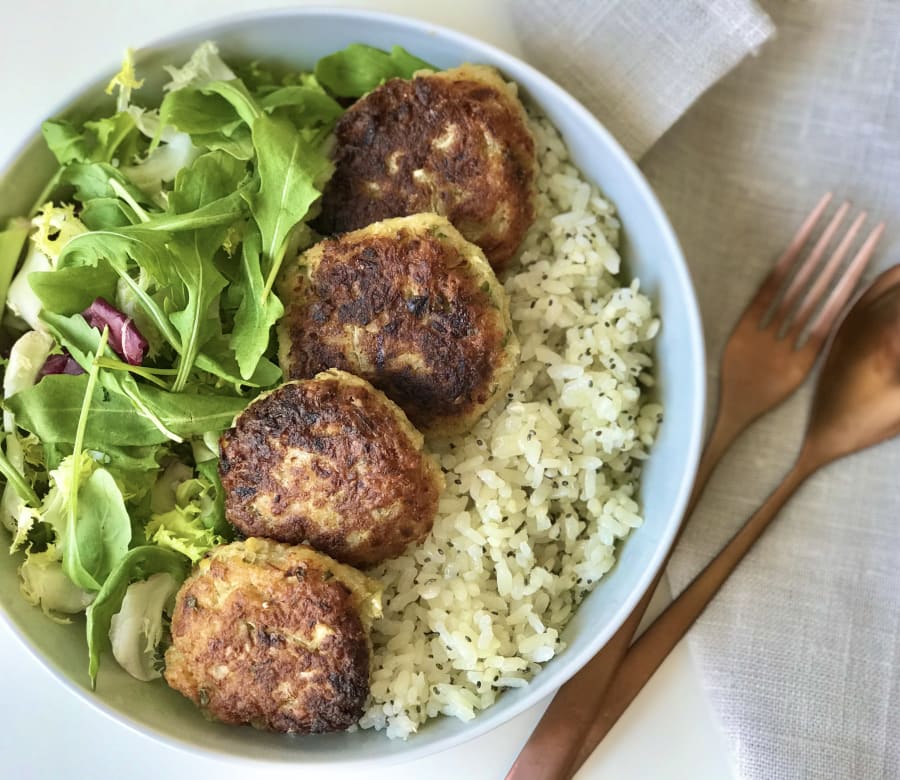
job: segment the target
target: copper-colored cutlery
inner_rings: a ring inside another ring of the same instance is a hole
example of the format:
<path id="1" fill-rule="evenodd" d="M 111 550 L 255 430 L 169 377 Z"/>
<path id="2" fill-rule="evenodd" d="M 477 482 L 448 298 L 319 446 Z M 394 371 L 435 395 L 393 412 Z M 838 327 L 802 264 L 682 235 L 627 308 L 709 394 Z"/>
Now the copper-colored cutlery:
<path id="1" fill-rule="evenodd" d="M 508 773 L 507 780 L 548 780 L 569 778 L 586 759 L 701 612 L 796 487 L 822 464 L 893 434 L 889 426 L 879 429 L 852 389 L 835 389 L 820 382 L 806 444 L 793 472 L 725 549 L 629 650 L 629 646 L 665 567 L 624 624 L 605 646 L 577 675 L 561 688 Z M 718 410 L 681 526 L 692 512 L 713 469 L 739 434 L 756 418 L 777 406 L 804 382 L 837 323 L 884 230 L 883 222 L 874 228 L 841 273 L 842 265 L 865 220 L 865 213 L 858 214 L 824 265 L 822 260 L 850 209 L 848 202 L 839 207 L 808 254 L 803 251 L 832 198 L 828 192 L 809 214 L 742 316 L 724 349 Z M 900 276 L 897 267 L 881 277 L 858 302 L 844 320 L 822 374 L 830 382 L 839 378 L 861 394 L 877 395 L 894 412 L 895 424 L 900 426 L 900 397 L 900 380 L 895 378 L 891 395 L 887 376 L 860 380 L 889 349 L 888 325 L 870 312 L 869 305 L 891 309 L 879 296 L 895 277 L 896 322 L 900 324 Z M 855 339 L 866 338 L 872 349 L 850 364 L 847 332 Z M 847 424 L 856 426 L 857 435 L 847 439 L 833 433 Z M 893 344 L 897 351 L 894 367 L 900 365 L 900 329 L 894 328 Z"/>

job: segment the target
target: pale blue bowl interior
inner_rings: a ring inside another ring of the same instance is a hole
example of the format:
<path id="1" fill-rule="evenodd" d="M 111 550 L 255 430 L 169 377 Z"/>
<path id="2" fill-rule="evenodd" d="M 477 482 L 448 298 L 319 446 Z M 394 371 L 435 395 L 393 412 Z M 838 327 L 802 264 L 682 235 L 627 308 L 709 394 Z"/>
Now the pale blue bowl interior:
<path id="1" fill-rule="evenodd" d="M 664 423 L 644 472 L 640 496 L 646 522 L 623 546 L 616 566 L 583 605 L 564 633 L 568 649 L 549 663 L 528 687 L 503 693 L 496 705 L 468 723 L 441 717 L 404 743 L 371 731 L 311 737 L 286 737 L 206 722 L 186 699 L 168 689 L 160 680 L 150 685 L 135 681 L 109 660 L 103 666 L 96 691 L 89 690 L 83 623 L 56 625 L 18 596 L 17 559 L 0 555 L 0 598 L 6 618 L 26 645 L 67 688 L 121 723 L 182 748 L 233 758 L 298 763 L 390 762 L 409 759 L 444 749 L 496 727 L 553 692 L 587 662 L 612 635 L 648 586 L 671 545 L 690 488 L 700 448 L 704 402 L 704 352 L 698 310 L 684 259 L 669 223 L 638 169 L 592 116 L 554 83 L 517 59 L 466 36 L 422 22 L 367 12 L 308 9 L 253 15 L 186 32 L 137 54 L 141 70 L 185 60 L 200 40 L 215 39 L 225 55 L 311 66 L 319 57 L 357 41 L 385 48 L 398 44 L 435 65 L 449 67 L 467 61 L 494 64 L 519 84 L 525 98 L 540 107 L 562 132 L 577 165 L 617 206 L 624 228 L 626 265 L 655 303 L 663 324 L 657 346 L 659 394 L 665 407 Z M 27 212 L 53 169 L 53 162 L 36 132 L 0 179 L 0 218 Z M 102 88 L 118 65 L 110 62 L 109 72 L 58 111 L 83 110 L 104 99 Z"/>

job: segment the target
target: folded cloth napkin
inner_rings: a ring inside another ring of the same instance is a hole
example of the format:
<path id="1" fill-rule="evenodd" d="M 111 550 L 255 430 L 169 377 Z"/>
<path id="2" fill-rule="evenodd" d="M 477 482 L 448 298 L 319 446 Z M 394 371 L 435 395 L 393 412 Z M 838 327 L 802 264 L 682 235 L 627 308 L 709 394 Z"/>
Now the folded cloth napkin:
<path id="1" fill-rule="evenodd" d="M 640 158 L 698 97 L 746 56 L 768 39 L 774 30 L 771 20 L 750 0 L 539 0 L 514 4 L 514 23 L 528 60 L 565 87 L 595 113 L 633 158 Z"/>
<path id="2" fill-rule="evenodd" d="M 900 778 L 900 438 L 834 464 L 813 477 L 786 507 L 688 635 L 707 690 L 730 741 L 739 775 L 747 780 Z M 900 209 L 900 4 L 890 0 L 847 3 L 842 0 L 760 0 L 778 28 L 778 37 L 706 92 L 639 162 L 671 219 L 688 258 L 701 309 L 708 347 L 709 411 L 713 410 L 721 351 L 740 313 L 801 219 L 826 189 L 851 199 L 878 219 L 888 219 L 888 228 L 867 279 L 900 259 L 900 232 L 891 222 Z M 651 121 L 658 116 L 677 117 L 710 81 L 690 81 L 701 59 L 732 64 L 766 37 L 772 26 L 748 2 L 621 2 L 547 4 L 542 19 L 546 37 L 522 15 L 521 28 L 527 56 L 580 96 L 635 154 L 666 128 Z M 721 463 L 667 569 L 673 591 L 679 592 L 743 523 L 790 467 L 802 436 L 812 388 L 808 386 L 751 428 Z M 699 18 L 705 12 L 709 29 L 686 33 L 673 20 Z M 720 34 L 727 56 L 701 55 Z M 658 48 L 669 73 L 649 63 Z M 626 46 L 619 37 L 635 25 L 646 35 L 631 35 Z M 644 88 L 644 72 L 666 95 Z M 613 107 L 625 106 L 622 118 L 607 115 Z"/>

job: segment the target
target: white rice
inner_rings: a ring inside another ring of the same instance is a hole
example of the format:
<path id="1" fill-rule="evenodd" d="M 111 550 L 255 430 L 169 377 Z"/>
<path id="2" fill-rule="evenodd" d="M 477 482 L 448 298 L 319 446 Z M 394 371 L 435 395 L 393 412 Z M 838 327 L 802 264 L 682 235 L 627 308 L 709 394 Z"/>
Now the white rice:
<path id="1" fill-rule="evenodd" d="M 581 600 L 613 565 L 616 543 L 642 522 L 635 498 L 641 466 L 661 418 L 662 407 L 645 399 L 645 389 L 653 384 L 650 348 L 659 325 L 636 280 L 621 287 L 617 221 L 613 208 L 570 162 L 558 133 L 547 120 L 532 121 L 539 156 L 537 219 L 525 242 L 520 261 L 504 275 L 514 325 L 522 347 L 522 362 L 505 403 L 500 401 L 469 434 L 429 443 L 446 473 L 447 484 L 433 532 L 424 543 L 368 573 L 384 582 L 384 616 L 373 627 L 374 658 L 370 700 L 360 726 L 385 730 L 390 738 L 406 738 L 428 719 L 443 714 L 468 720 L 493 703 L 503 689 L 524 686 L 545 662 L 564 649 L 559 635 Z"/>

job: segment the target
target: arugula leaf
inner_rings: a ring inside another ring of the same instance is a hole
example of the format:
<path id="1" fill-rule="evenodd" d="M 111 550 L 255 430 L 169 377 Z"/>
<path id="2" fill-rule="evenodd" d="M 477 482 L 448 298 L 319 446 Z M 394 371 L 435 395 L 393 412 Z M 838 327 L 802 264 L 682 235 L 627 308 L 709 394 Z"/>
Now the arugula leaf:
<path id="1" fill-rule="evenodd" d="M 142 225 L 144 229 L 155 231 L 182 232 L 202 230 L 209 227 L 219 227 L 228 226 L 243 216 L 242 194 L 237 184 L 236 190 L 215 200 L 208 200 L 197 206 L 194 210 L 182 213 L 157 216 Z M 176 185 L 176 191 L 170 194 L 170 203 L 180 194 Z M 211 153 L 220 155 L 226 159 L 234 159 L 222 153 Z"/>
<path id="2" fill-rule="evenodd" d="M 170 313 L 169 317 L 181 336 L 180 356 L 177 366 L 178 372 L 172 386 L 173 393 L 184 389 L 199 352 L 206 342 L 215 335 L 218 316 L 209 311 L 229 282 L 215 266 L 214 257 L 225 237 L 227 230 L 221 225 L 192 230 L 189 234 L 174 236 L 169 246 L 176 259 L 172 266 L 187 291 L 182 310 Z M 231 209 L 229 225 L 242 215 L 239 206 L 233 199 L 241 197 L 238 192 L 221 198 L 222 192 L 232 192 L 244 175 L 243 166 L 237 161 L 222 152 L 213 152 L 198 158 L 191 167 L 178 174 L 170 202 L 174 209 L 193 209 L 194 214 L 212 205 L 231 200 L 238 210 Z"/>
<path id="3" fill-rule="evenodd" d="M 133 115 L 125 110 L 112 116 L 85 122 L 81 130 L 77 129 L 72 123 L 66 120 L 47 120 L 42 125 L 42 132 L 49 148 L 62 166 L 71 162 L 89 163 L 110 163 L 120 153 L 125 160 L 129 160 L 137 151 L 138 130 Z"/>
<path id="4" fill-rule="evenodd" d="M 94 359 L 94 355 L 100 353 L 101 334 L 90 326 L 84 318 L 79 315 L 64 316 L 48 311 L 42 311 L 41 319 L 46 329 L 56 340 L 59 344 L 65 348 L 86 372 L 90 372 Z M 111 351 L 105 353 L 110 357 L 115 357 Z"/>
<path id="5" fill-rule="evenodd" d="M 105 260 L 99 260 L 96 266 L 81 266 L 62 268 L 55 271 L 29 273 L 28 283 L 40 300 L 44 308 L 59 314 L 70 315 L 83 311 L 99 296 L 108 299 L 114 298 L 117 284 L 118 276 Z"/>
<path id="6" fill-rule="evenodd" d="M 248 161 L 252 160 L 254 153 L 250 130 L 246 125 L 241 124 L 230 137 L 219 133 L 208 133 L 192 135 L 192 140 L 197 146 L 206 148 L 212 151 L 222 151 L 241 161 Z"/>
<path id="7" fill-rule="evenodd" d="M 437 71 L 437 67 L 417 57 L 398 45 L 396 45 L 391 48 L 390 56 L 399 74 L 399 78 L 412 78 L 415 73 L 420 70 L 426 70 Z"/>
<path id="8" fill-rule="evenodd" d="M 223 334 L 216 336 L 207 343 L 204 352 L 197 357 L 196 367 L 237 387 L 246 386 L 258 388 L 263 387 L 269 387 L 277 383 L 282 377 L 281 369 L 265 357 L 260 358 L 252 375 L 248 378 L 242 377 L 239 366 L 233 353 L 230 337 Z"/>
<path id="9" fill-rule="evenodd" d="M 111 350 L 107 351 L 97 331 L 89 326 L 85 319 L 79 315 L 64 317 L 44 310 L 40 316 L 47 329 L 85 370 L 92 370 L 94 363 L 93 355 L 100 355 L 105 359 L 112 358 L 115 362 L 115 357 Z M 100 383 L 106 391 L 124 394 L 132 403 L 137 414 L 152 422 L 164 436 L 173 441 L 179 442 L 183 439 L 177 434 L 168 429 L 155 413 L 147 405 L 140 388 L 130 372 L 104 371 L 99 375 Z M 135 372 L 141 369 L 130 366 Z"/>
<path id="10" fill-rule="evenodd" d="M 241 371 L 242 378 L 249 379 L 255 372 L 260 359 L 268 348 L 272 326 L 280 319 L 284 312 L 284 308 L 280 300 L 274 295 L 264 295 L 264 281 L 261 266 L 261 238 L 256 230 L 245 235 L 242 248 L 241 279 L 239 283 L 242 299 L 236 315 L 230 343 Z"/>
<path id="11" fill-rule="evenodd" d="M 313 126 L 321 124 L 331 128 L 344 112 L 343 107 L 319 86 L 288 86 L 274 90 L 259 99 L 259 105 L 265 110 L 270 113 L 287 108 L 286 114 L 297 127 Z"/>
<path id="12" fill-rule="evenodd" d="M 58 374 L 45 377 L 36 385 L 13 395 L 4 402 L 4 407 L 15 415 L 17 425 L 38 436 L 42 442 L 74 443 L 81 401 L 87 390 L 87 376 Z M 134 403 L 123 393 L 100 386 L 95 388 L 91 398 L 84 434 L 84 447 L 103 452 L 117 447 L 162 445 L 170 440 L 151 419 L 136 413 Z M 175 394 L 142 385 L 139 389 L 140 398 L 166 428 L 183 438 L 201 435 L 208 431 L 221 431 L 230 426 L 235 418 L 246 406 L 247 399 L 234 396 L 183 393 Z"/>
<path id="13" fill-rule="evenodd" d="M 48 147 L 61 165 L 74 161 L 85 162 L 89 160 L 90 154 L 88 146 L 83 134 L 70 121 L 58 119 L 59 120 L 48 120 L 42 123 L 41 130 Z"/>
<path id="14" fill-rule="evenodd" d="M 252 127 L 253 144 L 256 150 L 260 184 L 259 191 L 250 197 L 251 210 L 261 232 L 263 257 L 269 267 L 267 280 L 257 304 L 263 305 L 272 287 L 283 257 L 289 234 L 308 213 L 311 206 L 321 196 L 321 189 L 333 170 L 333 164 L 320 146 L 316 147 L 304 138 L 291 123 L 286 120 L 263 115 L 256 118 Z"/>
<path id="15" fill-rule="evenodd" d="M 169 428 L 184 438 L 201 435 L 209 431 L 221 431 L 231 426 L 235 417 L 247 406 L 247 399 L 229 395 L 203 395 L 195 393 L 177 393 L 164 391 L 149 387 L 143 387 L 141 395 L 148 408 Z"/>
<path id="16" fill-rule="evenodd" d="M 164 339 L 176 350 L 180 349 L 181 338 L 166 314 L 150 293 L 131 273 L 132 260 L 158 283 L 165 284 L 172 270 L 166 244 L 167 234 L 139 227 L 111 230 L 93 231 L 71 239 L 59 256 L 58 268 L 89 265 L 96 266 L 101 260 L 105 260 L 129 289 Z"/>
<path id="17" fill-rule="evenodd" d="M 113 615 L 119 611 L 126 591 L 131 582 L 143 580 L 156 573 L 167 572 L 180 583 L 185 579 L 190 566 L 190 560 L 180 553 L 153 545 L 143 545 L 129 550 L 119 561 L 107 578 L 87 612 L 86 630 L 89 655 L 89 671 L 92 687 L 96 684 L 100 655 L 110 648 L 109 631 Z"/>
<path id="18" fill-rule="evenodd" d="M 63 498 L 64 526 L 59 522 L 54 526 L 62 553 L 62 569 L 74 583 L 85 590 L 99 590 L 114 563 L 127 551 L 131 537 L 131 523 L 124 501 L 113 477 L 104 468 L 98 468 L 90 458 L 85 459 L 83 449 L 84 430 L 99 370 L 97 359 L 105 348 L 109 330 L 104 329 L 97 349 L 94 354 L 77 422 L 73 452 L 69 459 L 75 475 Z M 88 479 L 82 484 L 81 477 L 85 473 Z M 84 501 L 79 501 L 83 494 Z"/>
<path id="19" fill-rule="evenodd" d="M 219 95 L 229 102 L 234 108 L 242 121 L 251 126 L 256 118 L 261 115 L 261 110 L 243 83 L 237 80 L 229 81 L 215 81 L 207 83 L 200 88 L 205 94 Z"/>
<path id="20" fill-rule="evenodd" d="M 42 442 L 74 443 L 81 401 L 87 390 L 87 376 L 58 374 L 45 377 L 36 385 L 6 399 L 4 406 L 16 416 L 17 425 L 39 437 Z M 134 405 L 124 394 L 97 387 L 93 393 L 84 434 L 84 444 L 86 448 L 103 452 L 110 447 L 158 445 L 168 440 L 151 421 L 135 413 Z"/>
<path id="21" fill-rule="evenodd" d="M 239 160 L 248 161 L 253 158 L 253 148 L 249 128 L 233 104 L 220 94 L 205 92 L 198 88 L 183 88 L 168 94 L 164 99 L 160 109 L 161 122 L 189 135 L 195 146 L 213 151 L 223 151 Z"/>
<path id="22" fill-rule="evenodd" d="M 97 120 L 85 122 L 85 130 L 90 132 L 89 136 L 91 145 L 90 160 L 95 162 L 110 163 L 119 155 L 121 162 L 127 162 L 138 153 L 137 142 L 139 134 L 134 118 L 129 112 L 123 111 L 109 117 Z"/>
<path id="23" fill-rule="evenodd" d="M 172 126 L 192 136 L 211 134 L 220 134 L 229 138 L 244 121 L 230 102 L 219 94 L 206 93 L 197 88 L 184 88 L 165 95 L 160 108 L 160 120 L 162 124 Z"/>
<path id="24" fill-rule="evenodd" d="M 87 201 L 82 207 L 79 216 L 83 224 L 90 230 L 99 230 L 110 228 L 126 227 L 136 224 L 139 220 L 133 209 L 124 201 L 118 198 L 106 197 L 100 197 Z"/>
<path id="25" fill-rule="evenodd" d="M 320 59 L 315 66 L 315 76 L 319 83 L 338 97 L 360 97 L 391 78 L 410 79 L 416 71 L 426 69 L 435 70 L 434 66 L 412 55 L 401 47 L 393 46 L 390 53 L 362 44 L 351 44 L 343 50 Z"/>
<path id="26" fill-rule="evenodd" d="M 66 186 L 73 187 L 75 199 L 83 203 L 99 198 L 119 198 L 109 181 L 114 180 L 137 202 L 148 206 L 152 205 L 152 200 L 118 169 L 106 163 L 96 162 L 72 162 L 64 167 L 57 178 L 56 189 Z"/>

